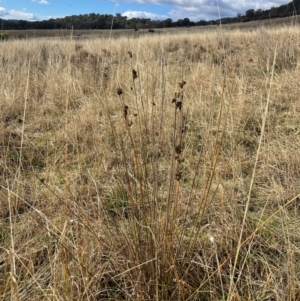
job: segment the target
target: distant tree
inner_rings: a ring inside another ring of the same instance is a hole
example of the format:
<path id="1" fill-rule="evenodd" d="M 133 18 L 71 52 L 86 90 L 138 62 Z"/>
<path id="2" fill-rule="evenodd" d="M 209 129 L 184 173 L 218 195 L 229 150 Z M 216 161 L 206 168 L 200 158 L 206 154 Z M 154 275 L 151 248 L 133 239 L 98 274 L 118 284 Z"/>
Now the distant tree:
<path id="1" fill-rule="evenodd" d="M 257 9 L 255 12 L 255 17 L 260 17 L 262 14 L 262 9 Z"/>
<path id="2" fill-rule="evenodd" d="M 164 27 L 168 28 L 172 26 L 173 20 L 170 18 L 168 18 L 164 20 Z"/>
<path id="3" fill-rule="evenodd" d="M 269 15 L 271 18 L 275 18 L 278 17 L 278 12 L 276 7 L 271 7 Z"/>
<path id="4" fill-rule="evenodd" d="M 201 21 L 196 22 L 196 25 L 200 26 L 204 26 L 208 25 L 208 22 L 204 20 L 199 20 Z"/>
<path id="5" fill-rule="evenodd" d="M 191 23 L 189 18 L 184 18 L 182 21 L 182 25 L 185 26 L 190 26 L 190 22 Z"/>
<path id="6" fill-rule="evenodd" d="M 254 9 L 250 9 L 245 12 L 245 16 L 248 18 L 254 18 L 255 14 L 255 10 Z"/>
<path id="7" fill-rule="evenodd" d="M 187 18 L 183 19 L 178 19 L 176 23 L 175 21 L 176 25 L 176 26 L 181 27 L 190 25 L 189 24 L 190 20 Z"/>

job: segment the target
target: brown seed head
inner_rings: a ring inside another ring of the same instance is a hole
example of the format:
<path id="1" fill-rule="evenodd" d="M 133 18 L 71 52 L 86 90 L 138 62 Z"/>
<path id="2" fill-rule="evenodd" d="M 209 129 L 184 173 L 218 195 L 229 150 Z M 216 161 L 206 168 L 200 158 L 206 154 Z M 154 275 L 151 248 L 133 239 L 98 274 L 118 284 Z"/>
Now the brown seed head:
<path id="1" fill-rule="evenodd" d="M 117 93 L 119 96 L 123 94 L 123 92 L 122 88 L 118 88 L 117 91 Z"/>
<path id="2" fill-rule="evenodd" d="M 179 170 L 175 175 L 175 179 L 178 181 L 180 181 L 181 180 L 182 174 Z"/>
<path id="3" fill-rule="evenodd" d="M 182 101 L 177 101 L 176 104 L 176 108 L 180 110 L 181 112 L 182 106 Z"/>
<path id="4" fill-rule="evenodd" d="M 181 145 L 177 145 L 175 148 L 175 152 L 176 154 L 180 154 L 182 150 L 182 149 Z"/>
<path id="5" fill-rule="evenodd" d="M 124 105 L 123 114 L 125 119 L 127 119 L 128 111 L 129 107 L 126 105 Z"/>
<path id="6" fill-rule="evenodd" d="M 183 81 L 179 83 L 179 87 L 182 89 L 186 83 L 186 82 L 184 79 Z"/>
<path id="7" fill-rule="evenodd" d="M 131 59 L 132 57 L 132 52 L 130 51 L 128 51 L 128 54 Z"/>
<path id="8" fill-rule="evenodd" d="M 134 68 L 132 71 L 133 80 L 135 80 L 138 76 L 137 72 Z"/>
<path id="9" fill-rule="evenodd" d="M 188 129 L 188 128 L 185 124 L 185 127 L 184 125 L 181 131 L 183 133 L 185 133 Z"/>

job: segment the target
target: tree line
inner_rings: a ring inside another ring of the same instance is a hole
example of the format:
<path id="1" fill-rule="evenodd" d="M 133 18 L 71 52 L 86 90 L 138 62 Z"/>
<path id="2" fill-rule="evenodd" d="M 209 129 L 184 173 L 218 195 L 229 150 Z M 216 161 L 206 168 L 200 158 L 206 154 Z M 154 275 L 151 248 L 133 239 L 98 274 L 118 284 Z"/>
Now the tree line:
<path id="1" fill-rule="evenodd" d="M 63 28 L 84 29 L 132 29 L 136 30 L 141 29 L 167 28 L 174 27 L 204 26 L 209 25 L 225 24 L 231 23 L 248 22 L 254 20 L 260 20 L 272 18 L 280 18 L 300 14 L 300 0 L 295 0 L 287 4 L 277 7 L 273 7 L 268 10 L 256 9 L 258 10 L 251 9 L 247 10 L 244 15 L 238 13 L 236 17 L 223 18 L 220 20 L 212 20 L 208 21 L 204 20 L 200 20 L 195 22 L 190 20 L 189 18 L 179 19 L 175 21 L 170 18 L 163 20 L 152 20 L 149 18 L 133 18 L 129 19 L 119 13 L 114 16 L 110 14 L 98 14 L 94 13 L 86 14 L 74 15 L 61 18 L 38 21 L 12 20 L 2 20 L 2 29 L 5 30 L 15 29 L 19 30 L 32 29 L 59 29 Z"/>

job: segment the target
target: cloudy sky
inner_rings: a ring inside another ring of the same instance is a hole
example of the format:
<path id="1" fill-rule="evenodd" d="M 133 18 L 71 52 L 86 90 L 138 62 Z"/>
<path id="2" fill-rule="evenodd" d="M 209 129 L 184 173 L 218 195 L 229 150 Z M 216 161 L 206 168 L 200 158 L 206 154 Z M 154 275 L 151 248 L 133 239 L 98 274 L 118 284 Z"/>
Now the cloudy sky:
<path id="1" fill-rule="evenodd" d="M 243 13 L 250 8 L 257 9 L 268 9 L 274 6 L 278 6 L 289 3 L 292 0 L 272 0 L 270 1 L 264 0 L 198 0 L 131 0 L 119 1 L 117 0 L 0 0 L 0 18 L 8 19 L 38 20 L 90 13 L 111 14 L 120 13 L 129 17 L 139 17 L 155 19 L 160 19 L 171 18 L 175 20 L 186 17 L 194 21 L 218 19 L 219 12 L 222 17 L 235 16 L 239 13 Z"/>

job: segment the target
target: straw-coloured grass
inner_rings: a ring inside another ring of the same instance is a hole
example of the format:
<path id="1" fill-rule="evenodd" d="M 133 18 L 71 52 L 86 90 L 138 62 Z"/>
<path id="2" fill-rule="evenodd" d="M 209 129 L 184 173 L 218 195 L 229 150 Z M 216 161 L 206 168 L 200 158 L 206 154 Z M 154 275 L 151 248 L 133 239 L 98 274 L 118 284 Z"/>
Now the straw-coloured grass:
<path id="1" fill-rule="evenodd" d="M 246 31 L 219 29 L 199 32 L 111 39 L 97 38 L 78 42 L 41 39 L 13 40 L 0 43 L 1 76 L 0 85 L 0 196 L 0 292 L 3 300 L 270 300 L 300 300 L 299 228 L 300 177 L 299 142 L 300 121 L 299 78 L 300 31 L 296 26 Z"/>

